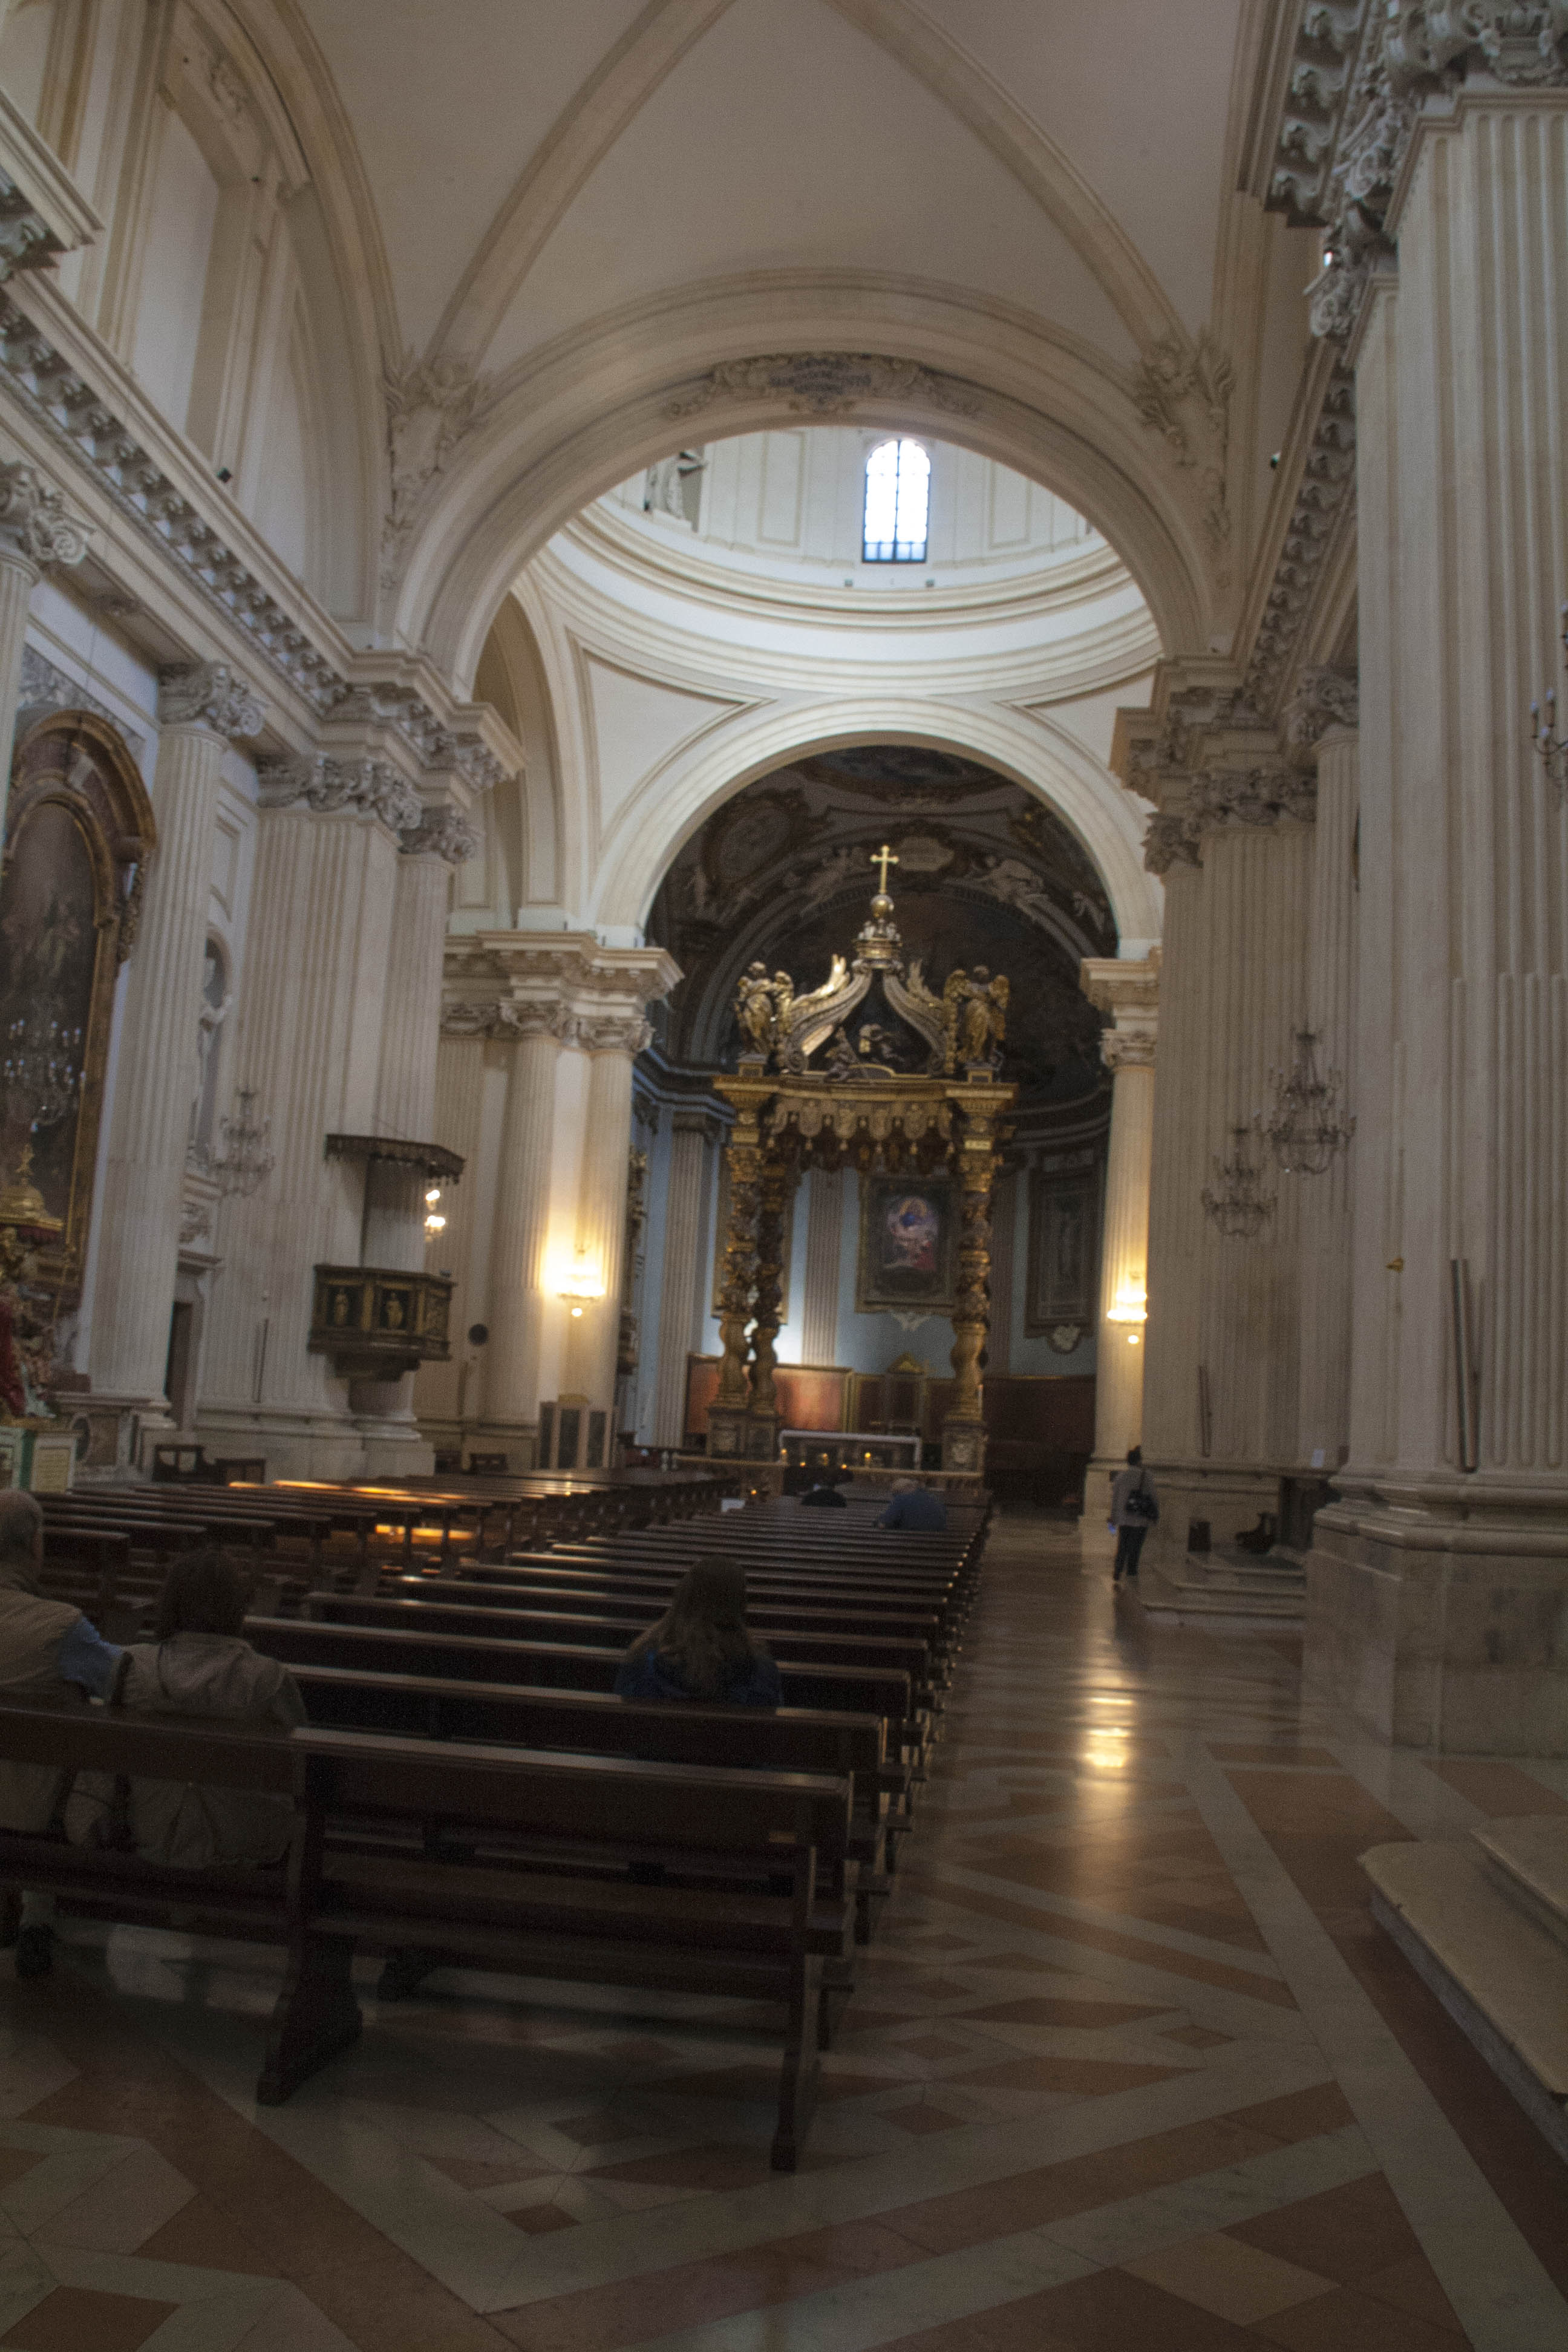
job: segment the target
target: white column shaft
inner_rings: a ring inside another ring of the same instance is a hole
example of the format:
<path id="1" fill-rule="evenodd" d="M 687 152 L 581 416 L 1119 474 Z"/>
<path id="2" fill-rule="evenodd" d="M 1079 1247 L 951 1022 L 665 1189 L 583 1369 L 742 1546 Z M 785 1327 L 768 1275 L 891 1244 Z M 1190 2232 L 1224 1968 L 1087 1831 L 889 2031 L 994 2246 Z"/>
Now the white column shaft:
<path id="1" fill-rule="evenodd" d="M 707 1122 L 676 1115 L 668 1164 L 664 1257 L 661 1274 L 654 1442 L 660 1446 L 678 1446 L 684 1439 L 687 1368 L 702 1287 L 701 1245 L 708 1173 Z"/>
<path id="2" fill-rule="evenodd" d="M 512 1049 L 498 1184 L 490 1281 L 492 1318 L 486 1366 L 486 1416 L 492 1421 L 531 1422 L 536 1417 L 540 1395 L 541 1349 L 546 1310 L 547 1256 L 551 1232 L 556 1086 L 562 1046 L 549 1028 L 521 1038 Z"/>
<path id="3" fill-rule="evenodd" d="M 1086 1496 L 1085 1517 L 1093 1517 L 1102 1500 L 1109 1507 L 1109 1477 L 1142 1436 L 1145 1348 L 1142 1323 L 1111 1319 L 1113 1309 L 1142 1297 L 1147 1289 L 1151 1180 L 1155 1081 L 1152 1062 L 1124 1062 L 1114 1073 L 1103 1213 L 1100 1297 L 1097 1329 L 1095 1470 L 1104 1474 L 1105 1495 Z"/>
<path id="4" fill-rule="evenodd" d="M 1355 849 L 1359 796 L 1356 731 L 1335 726 L 1319 743 L 1317 814 L 1313 837 L 1308 956 L 1308 1027 L 1316 1034 L 1319 1070 L 1340 1074 L 1340 1105 L 1354 1112 L 1358 1100 L 1355 1042 L 1357 971 Z M 1300 1192 L 1300 1432 L 1297 1451 L 1301 1465 L 1333 1473 L 1342 1459 L 1349 1439 L 1352 1208 L 1356 1142 L 1348 1154 L 1336 1156 L 1328 1172 L 1303 1182 Z"/>
<path id="5" fill-rule="evenodd" d="M 575 1250 L 603 1287 L 603 1296 L 585 1304 L 582 1316 L 571 1320 L 564 1380 L 566 1391 L 585 1394 L 594 1407 L 614 1406 L 632 1114 L 632 1053 L 613 1046 L 593 1053 L 586 1093 Z"/>
<path id="6" fill-rule="evenodd" d="M 845 1171 L 813 1169 L 809 1176 L 803 1319 L 802 1360 L 806 1365 L 831 1367 L 837 1360 L 842 1233 L 846 1182 Z"/>
<path id="7" fill-rule="evenodd" d="M 198 1017 L 225 739 L 200 725 L 168 727 L 161 737 L 153 789 L 158 842 L 149 877 L 140 937 L 128 971 L 106 1177 L 100 1209 L 98 1274 L 90 1344 L 90 1369 L 95 1390 L 110 1395 L 151 1399 L 162 1395 L 177 1265 L 182 1189 L 198 1065 Z"/>
<path id="8" fill-rule="evenodd" d="M 39 577 L 38 567 L 14 554 L 0 551 L 0 743 L 5 747 L 0 772 L 0 840 L 4 839 L 12 760 L 12 748 L 20 696 L 22 664 L 31 595 Z"/>

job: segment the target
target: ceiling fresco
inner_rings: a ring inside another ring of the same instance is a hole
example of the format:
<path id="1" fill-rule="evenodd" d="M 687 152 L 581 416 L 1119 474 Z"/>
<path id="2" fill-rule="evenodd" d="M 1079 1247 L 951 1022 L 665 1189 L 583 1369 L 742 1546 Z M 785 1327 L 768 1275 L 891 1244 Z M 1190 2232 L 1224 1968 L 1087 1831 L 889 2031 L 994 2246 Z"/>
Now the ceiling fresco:
<path id="1" fill-rule="evenodd" d="M 870 855 L 885 839 L 899 859 L 888 881 L 908 958 L 921 958 L 928 984 L 939 991 L 950 969 L 982 964 L 1007 975 L 1012 987 L 1003 1074 L 1021 1086 L 1023 1103 L 1079 1102 L 1105 1083 L 1098 1052 L 1100 1019 L 1077 985 L 1081 957 L 1115 955 L 1117 936 L 1108 899 L 1092 862 L 1063 823 L 1032 794 L 984 765 L 951 754 L 907 746 L 860 746 L 806 758 L 752 782 L 712 815 L 676 857 L 655 900 L 647 932 L 674 954 L 684 973 L 663 1015 L 661 1046 L 668 1059 L 693 1070 L 732 1065 L 741 1043 L 731 1004 L 739 975 L 754 957 L 789 972 L 803 991 L 826 978 L 834 953 L 848 953 L 876 886 Z"/>

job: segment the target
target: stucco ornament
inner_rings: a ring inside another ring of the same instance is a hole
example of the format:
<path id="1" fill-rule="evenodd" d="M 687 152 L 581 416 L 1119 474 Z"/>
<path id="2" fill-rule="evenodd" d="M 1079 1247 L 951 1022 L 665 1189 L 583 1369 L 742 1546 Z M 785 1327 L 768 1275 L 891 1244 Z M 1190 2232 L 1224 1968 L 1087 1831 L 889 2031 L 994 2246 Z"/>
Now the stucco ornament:
<path id="1" fill-rule="evenodd" d="M 200 661 L 169 667 L 159 674 L 159 719 L 165 727 L 201 725 L 229 739 L 255 738 L 265 722 L 268 706 L 245 679 L 222 662 Z"/>
<path id="2" fill-rule="evenodd" d="M 417 824 L 403 831 L 401 844 L 403 855 L 430 854 L 437 856 L 453 866 L 468 862 L 480 848 L 480 834 L 455 809 L 446 807 L 425 814 Z"/>
<path id="3" fill-rule="evenodd" d="M 0 552 L 36 565 L 56 563 L 72 567 L 81 562 L 88 549 L 89 527 L 68 513 L 61 492 L 25 461 L 0 461 Z"/>
<path id="4" fill-rule="evenodd" d="M 869 400 L 912 399 L 942 412 L 968 417 L 979 413 L 980 396 L 963 382 L 914 362 L 874 354 L 817 353 L 777 355 L 724 362 L 709 371 L 693 389 L 667 404 L 665 414 L 674 420 L 696 415 L 719 401 L 764 401 L 783 396 L 790 412 L 819 416 L 851 413 L 859 403 Z"/>
<path id="5" fill-rule="evenodd" d="M 60 243 L 25 192 L 5 173 L 0 170 L 0 284 L 18 271 L 35 271 L 55 267 L 62 250 Z"/>
<path id="6" fill-rule="evenodd" d="M 425 812 L 417 794 L 388 762 L 372 758 L 341 761 L 323 753 L 263 763 L 258 770 L 258 796 L 263 808 L 282 809 L 303 802 L 316 813 L 327 814 L 351 810 L 376 816 L 400 833 L 421 824 Z"/>
<path id="7" fill-rule="evenodd" d="M 1355 729 L 1359 722 L 1359 684 L 1356 673 L 1327 666 L 1313 666 L 1304 671 L 1286 712 L 1286 730 L 1289 741 L 1299 749 L 1311 748 L 1332 725 Z"/>

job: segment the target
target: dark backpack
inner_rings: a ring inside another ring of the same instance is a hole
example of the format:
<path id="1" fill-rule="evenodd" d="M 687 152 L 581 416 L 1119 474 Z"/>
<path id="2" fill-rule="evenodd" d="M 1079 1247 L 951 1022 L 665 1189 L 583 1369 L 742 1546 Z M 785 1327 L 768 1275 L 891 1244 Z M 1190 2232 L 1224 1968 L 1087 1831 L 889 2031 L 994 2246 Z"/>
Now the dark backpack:
<path id="1" fill-rule="evenodd" d="M 1146 1526 L 1156 1524 L 1160 1517 L 1157 1499 L 1147 1481 L 1147 1471 L 1141 1471 L 1139 1483 L 1129 1494 L 1123 1507 L 1124 1515 Z"/>

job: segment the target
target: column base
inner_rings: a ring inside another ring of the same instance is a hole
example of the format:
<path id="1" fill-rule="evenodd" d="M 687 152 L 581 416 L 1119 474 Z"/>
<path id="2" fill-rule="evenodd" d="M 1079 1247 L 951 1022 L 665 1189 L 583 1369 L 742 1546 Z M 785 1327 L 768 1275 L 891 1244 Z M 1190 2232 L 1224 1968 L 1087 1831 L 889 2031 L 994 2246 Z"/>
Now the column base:
<path id="1" fill-rule="evenodd" d="M 942 1423 L 942 1467 L 944 1472 L 984 1474 L 985 1455 L 985 1433 L 983 1421 L 950 1417 Z"/>
<path id="2" fill-rule="evenodd" d="M 247 1409 L 209 1405 L 197 1409 L 194 1435 L 211 1457 L 256 1456 L 264 1460 L 267 1480 L 293 1479 L 352 1480 L 363 1475 L 365 1467 L 363 1436 L 358 1424 L 348 1417 L 262 1406 Z"/>
<path id="3" fill-rule="evenodd" d="M 1124 1457 L 1109 1456 L 1093 1458 L 1085 1472 L 1082 1514 L 1078 1524 L 1079 1538 L 1085 1550 L 1114 1550 L 1116 1538 L 1109 1526 L 1112 1485 L 1120 1470 L 1126 1466 Z"/>
<path id="4" fill-rule="evenodd" d="M 1304 1677 L 1315 1691 L 1386 1742 L 1431 1752 L 1556 1757 L 1568 1756 L 1568 1498 L 1552 1513 L 1481 1520 L 1416 1515 L 1358 1498 L 1337 1503 L 1318 1513 L 1308 1562 Z"/>
<path id="5" fill-rule="evenodd" d="M 62 1429 L 75 1431 L 79 1445 L 74 1484 L 81 1486 L 136 1483 L 152 1478 L 154 1445 L 174 1442 L 178 1436 L 165 1396 L 125 1395 L 88 1391 L 77 1393 L 62 1392 L 55 1401 Z"/>
<path id="6" fill-rule="evenodd" d="M 426 1415 L 418 1423 L 421 1435 L 435 1454 L 456 1454 L 464 1466 L 477 1454 L 504 1455 L 506 1475 L 531 1473 L 537 1464 L 538 1423 L 489 1420 L 462 1420 Z"/>
<path id="7" fill-rule="evenodd" d="M 713 1407 L 709 1411 L 708 1452 L 710 1457 L 718 1460 L 742 1460 L 749 1458 L 750 1413 L 742 1407 Z"/>

